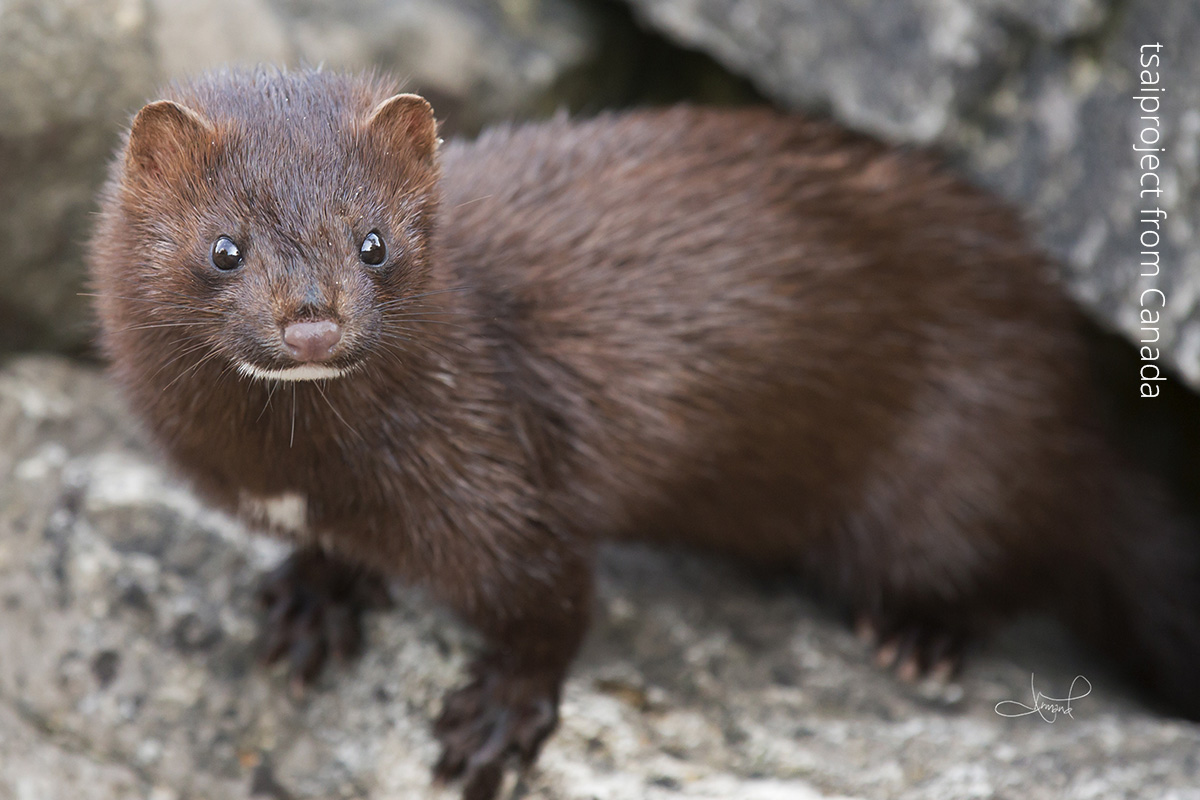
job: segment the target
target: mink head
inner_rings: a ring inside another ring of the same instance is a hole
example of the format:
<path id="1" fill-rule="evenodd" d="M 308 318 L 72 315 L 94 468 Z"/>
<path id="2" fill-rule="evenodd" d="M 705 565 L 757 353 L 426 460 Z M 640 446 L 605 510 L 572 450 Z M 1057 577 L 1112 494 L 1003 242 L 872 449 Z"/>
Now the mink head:
<path id="1" fill-rule="evenodd" d="M 106 348 L 118 360 L 133 353 L 150 362 L 180 355 L 186 364 L 204 360 L 251 379 L 307 380 L 341 377 L 395 345 L 388 320 L 411 314 L 429 288 L 429 251 L 436 204 L 438 131 L 429 103 L 382 81 L 320 72 L 290 73 L 221 73 L 175 88 L 137 113 L 108 185 L 91 259 Z"/>

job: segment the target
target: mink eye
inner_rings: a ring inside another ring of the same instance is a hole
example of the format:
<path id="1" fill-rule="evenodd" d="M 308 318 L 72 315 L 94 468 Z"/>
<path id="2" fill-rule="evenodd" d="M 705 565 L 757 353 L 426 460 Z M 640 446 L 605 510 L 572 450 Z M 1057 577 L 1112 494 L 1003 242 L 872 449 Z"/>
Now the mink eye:
<path id="1" fill-rule="evenodd" d="M 372 266 L 377 266 L 383 263 L 386 257 L 386 247 L 381 237 L 377 231 L 371 231 L 364 239 L 361 244 L 359 253 L 361 261 L 366 264 Z"/>
<path id="2" fill-rule="evenodd" d="M 244 260 L 241 250 L 238 245 L 226 236 L 221 236 L 214 242 L 210 257 L 213 264 L 217 269 L 224 271 L 231 271 L 240 268 L 243 264 Z"/>

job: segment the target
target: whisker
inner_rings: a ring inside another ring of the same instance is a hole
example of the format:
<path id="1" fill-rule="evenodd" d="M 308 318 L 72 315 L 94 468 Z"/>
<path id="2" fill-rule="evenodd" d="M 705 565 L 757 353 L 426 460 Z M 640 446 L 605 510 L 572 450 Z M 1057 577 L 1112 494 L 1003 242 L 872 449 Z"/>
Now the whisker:
<path id="1" fill-rule="evenodd" d="M 111 329 L 111 332 L 124 332 L 165 328 L 180 327 L 194 327 L 203 324 L 198 322 L 165 322 L 163 323 L 150 323 L 134 325 Z"/>
<path id="2" fill-rule="evenodd" d="M 230 375 L 235 373 L 235 364 L 231 361 L 227 361 L 225 365 L 218 374 L 214 382 L 221 382 L 226 380 Z"/>
<path id="3" fill-rule="evenodd" d="M 201 350 L 210 344 L 206 337 L 205 339 L 184 349 L 176 355 L 163 364 L 150 376 L 149 380 L 152 381 L 165 369 L 174 364 L 181 359 Z"/>
<path id="4" fill-rule="evenodd" d="M 218 355 L 219 351 L 213 350 L 209 353 L 200 359 L 188 369 L 182 372 L 173 379 L 161 391 L 165 392 L 173 385 L 181 379 L 194 373 L 203 365 Z"/>
<path id="5" fill-rule="evenodd" d="M 411 304 L 419 300 L 433 296 L 471 291 L 474 287 L 472 286 L 458 286 L 434 290 L 413 295 L 406 295 L 387 301 L 384 306 L 389 306 L 403 304 Z"/>
<path id="6" fill-rule="evenodd" d="M 360 433 L 349 424 L 328 398 L 322 386 L 322 382 L 319 381 L 314 383 L 318 392 L 326 404 L 335 415 L 346 427 L 353 435 L 361 441 L 365 441 Z"/>
<path id="7" fill-rule="evenodd" d="M 396 342 L 406 342 L 423 347 L 428 351 L 440 357 L 445 357 L 444 353 L 436 348 L 432 342 L 427 341 L 425 337 L 419 337 L 420 331 L 403 326 L 395 326 L 390 330 L 380 333 L 380 340 Z M 439 340 L 437 344 L 446 344 L 456 348 L 462 352 L 471 353 L 475 352 L 470 346 L 462 342 L 451 340 Z M 407 333 L 414 334 L 413 336 L 405 335 Z"/>
<path id="8" fill-rule="evenodd" d="M 453 207 L 454 210 L 460 209 L 469 205 L 489 199 L 494 196 L 489 194 L 465 201 Z"/>
<path id="9" fill-rule="evenodd" d="M 274 394 L 279 385 L 279 381 L 269 381 L 268 386 L 267 399 L 255 422 L 259 422 L 269 407 Z"/>
<path id="10" fill-rule="evenodd" d="M 444 308 L 444 306 L 434 306 L 425 299 L 427 297 L 440 294 L 449 294 L 444 291 L 430 291 L 430 293 L 415 295 L 403 295 L 399 297 L 392 297 L 383 304 L 387 306 L 409 306 L 435 308 Z M 446 311 L 452 311 L 446 307 Z"/>
<path id="11" fill-rule="evenodd" d="M 462 285 L 464 286 L 450 287 L 436 290 L 432 290 L 424 293 L 407 296 L 405 300 L 415 300 L 431 296 L 442 294 L 463 292 L 473 290 L 473 286 Z"/>
<path id="12" fill-rule="evenodd" d="M 397 320 L 402 320 L 406 322 L 415 322 L 444 325 L 466 330 L 465 326 L 460 324 L 441 320 L 402 316 L 395 316 L 390 319 Z"/>
<path id="13" fill-rule="evenodd" d="M 91 297 L 109 299 L 115 299 L 146 304 L 158 308 L 171 308 L 215 316 L 221 316 L 222 310 L 207 308 L 202 306 L 173 303 L 153 298 L 143 297 L 135 297 L 90 293 L 77 293 L 77 296 Z"/>
<path id="14" fill-rule="evenodd" d="M 396 303 L 390 301 L 379 306 L 378 310 L 388 316 L 398 314 L 425 314 L 430 316 L 447 317 L 455 317 L 473 319 L 482 316 L 472 311 L 464 311 L 443 309 L 425 304 Z"/>
<path id="15" fill-rule="evenodd" d="M 159 287 L 154 291 L 188 300 L 195 300 L 196 298 L 192 295 L 182 292 L 166 289 Z"/>
<path id="16" fill-rule="evenodd" d="M 401 309 L 405 310 L 422 311 L 427 311 L 431 313 L 458 314 L 466 313 L 459 310 L 422 301 L 413 301 L 406 298 L 388 300 L 378 306 L 382 310 Z"/>

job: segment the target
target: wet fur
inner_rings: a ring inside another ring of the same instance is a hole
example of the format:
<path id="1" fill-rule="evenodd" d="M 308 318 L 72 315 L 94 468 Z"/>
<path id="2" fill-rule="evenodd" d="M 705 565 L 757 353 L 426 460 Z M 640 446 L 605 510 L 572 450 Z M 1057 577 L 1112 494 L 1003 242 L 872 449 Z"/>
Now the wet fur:
<path id="1" fill-rule="evenodd" d="M 1200 690 L 1186 680 L 1200 653 L 1196 561 L 1158 489 L 1120 462 L 1093 408 L 1078 315 L 1010 212 L 923 158 L 823 124 L 764 110 L 669 109 L 493 129 L 474 143 L 448 143 L 432 163 L 363 129 L 370 111 L 397 89 L 387 81 L 319 72 L 210 75 L 165 93 L 213 124 L 212 144 L 181 148 L 148 174 L 118 157 L 104 195 L 92 259 L 105 350 L 132 403 L 174 461 L 213 502 L 236 509 L 243 498 L 298 492 L 307 498 L 307 541 L 355 563 L 426 585 L 483 632 L 488 643 L 472 693 L 448 699 L 446 718 L 481 716 L 487 704 L 526 711 L 556 704 L 562 678 L 588 623 L 594 543 L 623 537 L 691 544 L 795 571 L 852 611 L 890 624 L 972 635 L 1019 608 L 1055 608 L 1189 716 L 1200 712 Z M 240 376 L 235 357 L 281 358 L 268 343 L 275 322 L 323 309 L 343 320 L 359 362 L 347 378 L 283 384 Z M 540 717 L 481 767 L 465 760 L 484 745 L 441 728 L 444 776 L 468 772 L 468 797 L 487 797 L 507 753 L 531 759 L 548 729 Z M 247 267 L 236 276 L 214 275 L 206 256 L 213 237 L 233 231 L 250 241 Z M 399 257 L 384 274 L 368 274 L 356 260 L 358 240 L 378 227 Z"/>

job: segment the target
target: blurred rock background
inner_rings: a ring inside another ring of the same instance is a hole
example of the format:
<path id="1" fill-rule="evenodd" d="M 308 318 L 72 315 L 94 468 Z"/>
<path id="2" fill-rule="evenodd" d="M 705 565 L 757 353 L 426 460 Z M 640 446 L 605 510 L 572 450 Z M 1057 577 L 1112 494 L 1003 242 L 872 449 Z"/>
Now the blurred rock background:
<path id="1" fill-rule="evenodd" d="M 898 143 L 936 147 L 958 169 L 1016 203 L 1101 327 L 1135 336 L 1138 292 L 1153 285 L 1168 295 L 1164 338 L 1177 376 L 1172 404 L 1152 409 L 1169 424 L 1130 423 L 1134 437 L 1195 478 L 1185 432 L 1200 442 L 1200 414 L 1180 382 L 1200 387 L 1200 250 L 1195 229 L 1200 209 L 1200 5 L 1191 0 L 344 0 L 0 0 L 0 800 L 76 798 L 424 798 L 434 750 L 426 726 L 443 690 L 457 681 L 471 638 L 418 595 L 371 621 L 372 650 L 300 702 L 289 699 L 282 678 L 253 665 L 254 575 L 282 552 L 200 506 L 161 467 L 89 358 L 90 321 L 81 260 L 97 189 L 121 128 L 163 81 L 219 64 L 266 62 L 391 70 L 431 98 L 448 134 L 469 136 L 490 121 L 668 102 L 761 103 L 827 116 Z M 616 550 L 606 558 L 596 631 L 567 688 L 563 725 L 536 772 L 513 790 L 516 797 L 582 798 L 1200 798 L 1198 728 L 1162 718 L 1131 700 L 1097 663 L 1036 621 L 1014 629 L 971 663 L 961 683 L 942 691 L 905 687 L 871 668 L 865 651 L 843 628 L 791 592 L 689 557 Z M 1138 46 L 1158 42 L 1165 62 L 1162 277 L 1138 280 L 1135 90 Z M 1080 672 L 1096 687 L 1071 720 L 1002 719 L 992 709 L 1000 699 L 1028 700 L 1030 672 L 1048 695 L 1063 691 Z M 1115 395 L 1133 397 L 1136 369 L 1119 337 L 1108 340 Z"/>

